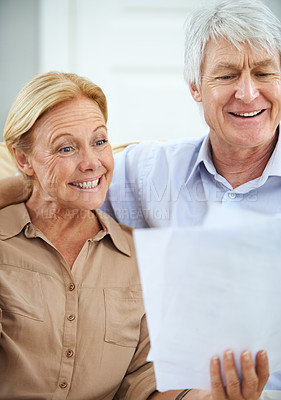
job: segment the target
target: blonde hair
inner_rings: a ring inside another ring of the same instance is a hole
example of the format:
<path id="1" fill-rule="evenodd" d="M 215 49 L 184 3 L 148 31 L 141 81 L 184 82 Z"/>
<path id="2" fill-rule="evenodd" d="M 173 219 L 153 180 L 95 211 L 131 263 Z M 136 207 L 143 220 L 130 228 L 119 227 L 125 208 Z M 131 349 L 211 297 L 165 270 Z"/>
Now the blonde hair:
<path id="1" fill-rule="evenodd" d="M 20 148 L 26 153 L 30 153 L 32 149 L 32 138 L 31 132 L 32 128 L 38 119 L 46 112 L 56 105 L 65 101 L 84 96 L 94 101 L 99 107 L 107 123 L 107 103 L 106 98 L 101 88 L 96 85 L 89 80 L 73 73 L 65 73 L 54 71 L 38 75 L 35 77 L 20 90 L 13 103 L 9 112 L 4 128 L 4 132 L 3 136 L 8 149 L 13 157 L 13 146 Z"/>

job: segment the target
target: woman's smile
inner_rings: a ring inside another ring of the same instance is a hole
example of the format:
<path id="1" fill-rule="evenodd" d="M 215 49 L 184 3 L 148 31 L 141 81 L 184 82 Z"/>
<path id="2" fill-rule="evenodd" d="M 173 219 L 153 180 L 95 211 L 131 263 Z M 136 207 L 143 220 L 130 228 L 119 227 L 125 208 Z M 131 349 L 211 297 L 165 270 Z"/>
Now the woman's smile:
<path id="1" fill-rule="evenodd" d="M 99 186 L 100 186 L 102 179 L 102 174 L 100 177 L 86 180 L 80 180 L 68 183 L 70 185 L 80 190 L 88 190 L 96 188 Z"/>

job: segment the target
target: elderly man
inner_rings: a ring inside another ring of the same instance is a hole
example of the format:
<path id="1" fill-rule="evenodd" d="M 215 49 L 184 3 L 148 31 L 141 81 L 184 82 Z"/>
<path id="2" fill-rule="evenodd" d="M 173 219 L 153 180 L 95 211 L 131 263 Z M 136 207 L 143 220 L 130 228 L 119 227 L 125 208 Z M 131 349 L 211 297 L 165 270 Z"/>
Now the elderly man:
<path id="1" fill-rule="evenodd" d="M 281 24 L 261 2 L 249 0 L 231 1 L 226 0 L 196 10 L 189 19 L 186 30 L 185 76 L 194 100 L 203 106 L 204 116 L 209 128 L 209 134 L 200 140 L 184 140 L 162 143 L 146 142 L 140 145 L 131 145 L 115 158 L 115 174 L 105 208 L 120 221 L 135 227 L 161 227 L 171 225 L 193 225 L 201 222 L 211 201 L 235 208 L 252 210 L 265 213 L 276 213 L 281 211 L 280 191 L 281 177 L 281 145 L 279 140 L 279 124 L 281 112 L 281 68 L 280 63 L 281 41 Z"/>
<path id="2" fill-rule="evenodd" d="M 211 202 L 219 203 L 223 207 L 228 206 L 233 208 L 252 210 L 263 213 L 281 213 L 281 146 L 279 138 L 279 125 L 281 114 L 281 25 L 275 16 L 260 1 L 246 0 L 235 1 L 226 0 L 199 8 L 191 16 L 186 26 L 185 77 L 194 100 L 203 106 L 205 120 L 209 127 L 209 134 L 199 141 L 185 140 L 162 143 L 149 142 L 130 146 L 116 157 L 113 182 L 106 203 L 102 206 L 120 222 L 136 227 L 160 227 L 199 224 L 203 219 Z M 272 375 L 267 388 L 281 390 L 281 373 Z"/>
<path id="3" fill-rule="evenodd" d="M 186 33 L 185 75 L 194 100 L 202 104 L 206 121 L 209 127 L 209 134 L 199 141 L 185 140 L 162 143 L 149 142 L 130 146 L 116 156 L 114 178 L 103 208 L 120 222 L 136 227 L 160 227 L 198 224 L 203 220 L 210 202 L 216 202 L 229 207 L 253 210 L 265 213 L 276 213 L 281 211 L 280 193 L 281 175 L 281 145 L 279 141 L 279 124 L 281 113 L 281 24 L 259 0 L 225 0 L 216 4 L 206 5 L 193 13 L 187 24 Z M 237 375 L 233 376 L 231 385 L 226 390 L 222 387 L 213 388 L 212 394 L 193 391 L 183 394 L 184 398 L 229 399 L 254 399 L 258 397 L 262 379 L 257 368 L 257 375 L 251 373 L 240 387 Z M 10 180 L 2 188 L 0 199 L 2 205 L 23 196 L 22 186 Z M 271 388 L 281 389 L 277 376 L 272 377 Z"/>

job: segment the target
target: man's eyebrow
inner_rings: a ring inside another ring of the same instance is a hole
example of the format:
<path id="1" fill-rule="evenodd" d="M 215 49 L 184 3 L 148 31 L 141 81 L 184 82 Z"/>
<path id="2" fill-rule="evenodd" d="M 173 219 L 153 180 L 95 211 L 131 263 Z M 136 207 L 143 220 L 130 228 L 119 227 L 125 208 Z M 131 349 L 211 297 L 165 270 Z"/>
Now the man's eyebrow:
<path id="1" fill-rule="evenodd" d="M 255 67 L 264 66 L 270 66 L 275 64 L 273 60 L 271 59 L 267 59 L 265 60 L 259 61 L 255 63 L 254 64 Z"/>
<path id="2" fill-rule="evenodd" d="M 237 65 L 237 64 L 222 62 L 221 62 L 213 66 L 212 72 L 215 73 L 222 72 L 226 70 L 237 70 L 240 68 Z"/>
<path id="3" fill-rule="evenodd" d="M 215 65 L 213 70 L 214 72 L 221 71 L 226 69 L 231 70 L 239 70 L 240 68 L 237 64 L 224 62 L 221 62 Z M 264 67 L 274 65 L 274 61 L 271 59 L 266 59 L 264 60 L 258 61 L 252 64 L 254 68 L 259 67 Z"/>

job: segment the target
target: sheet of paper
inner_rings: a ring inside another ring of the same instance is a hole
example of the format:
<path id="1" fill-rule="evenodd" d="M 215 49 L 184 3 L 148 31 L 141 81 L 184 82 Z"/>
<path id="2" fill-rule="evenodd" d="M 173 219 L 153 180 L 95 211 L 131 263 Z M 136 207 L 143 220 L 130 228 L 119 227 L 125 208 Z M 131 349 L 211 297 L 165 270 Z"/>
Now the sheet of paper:
<path id="1" fill-rule="evenodd" d="M 271 371 L 281 370 L 281 314 L 280 310 L 281 298 L 281 219 L 245 213 L 234 214 L 220 211 L 217 219 L 215 210 L 203 226 L 194 228 L 175 228 L 135 230 L 134 235 L 137 254 L 144 294 L 151 344 L 149 359 L 154 362 L 158 391 L 190 387 L 204 389 L 210 388 L 209 371 L 209 362 L 212 356 L 217 355 L 221 358 L 224 351 L 230 349 L 234 350 L 238 369 L 240 353 L 247 349 L 254 355 L 261 349 L 266 349 L 269 355 Z"/>

